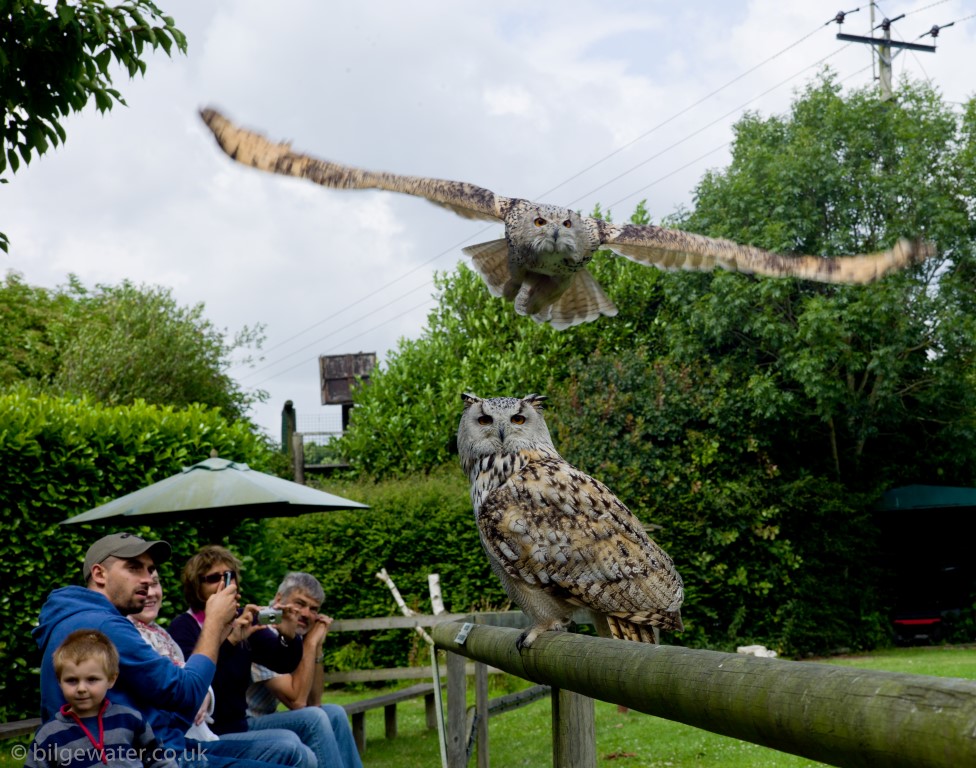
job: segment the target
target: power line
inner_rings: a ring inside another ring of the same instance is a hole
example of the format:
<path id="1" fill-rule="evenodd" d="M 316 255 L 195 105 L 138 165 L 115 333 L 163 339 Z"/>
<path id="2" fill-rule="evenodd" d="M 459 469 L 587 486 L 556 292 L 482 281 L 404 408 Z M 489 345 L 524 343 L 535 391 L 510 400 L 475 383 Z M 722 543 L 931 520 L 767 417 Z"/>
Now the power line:
<path id="1" fill-rule="evenodd" d="M 681 171 L 691 167 L 705 158 L 729 146 L 732 142 L 726 142 L 715 147 L 676 169 L 663 176 L 659 177 L 647 185 L 619 199 L 608 206 L 608 210 L 617 205 L 641 193 Z M 868 69 L 869 65 L 843 79 L 842 78 L 841 82 L 845 81 L 860 74 Z M 754 98 L 759 98 L 769 92 L 767 91 Z M 789 80 L 787 80 L 774 87 L 779 87 Z"/>
<path id="2" fill-rule="evenodd" d="M 659 177 L 643 187 L 621 198 L 608 206 L 608 210 L 628 199 L 637 195 L 655 185 L 694 165 L 709 156 L 729 146 L 731 142 L 724 142 L 724 143 L 700 155 L 694 159 L 664 175 Z"/>
<path id="3" fill-rule="evenodd" d="M 251 373 L 242 377 L 242 381 L 255 376 L 261 372 L 281 363 L 299 353 L 319 344 L 325 339 L 375 314 L 421 289 L 428 289 L 431 282 L 427 281 L 400 295 L 391 302 L 370 311 L 341 326 L 331 329 L 327 335 L 319 338 L 285 355 L 270 363 L 254 369 Z M 334 317 L 340 313 L 336 312 L 327 319 Z M 390 319 L 395 319 L 401 315 Z"/>
<path id="4" fill-rule="evenodd" d="M 374 297 L 383 291 L 395 285 L 399 284 L 406 278 L 444 256 L 452 253 L 479 234 L 490 229 L 490 225 L 468 237 L 461 240 L 411 269 L 401 274 L 379 287 L 371 291 L 366 295 Z M 283 346 L 340 315 L 350 310 L 362 302 L 361 298 L 346 305 L 329 315 L 265 350 L 266 354 Z M 257 370 L 261 370 L 276 363 L 271 363 Z M 399 300 L 404 295 L 400 295 L 394 302 Z"/>
<path id="5" fill-rule="evenodd" d="M 743 78 L 797 46 L 821 30 L 819 26 L 818 27 L 766 59 L 750 68 L 663 121 L 594 162 L 590 165 L 539 195 L 541 197 L 549 194 L 603 163 L 666 125 L 700 105 Z"/>
<path id="6" fill-rule="evenodd" d="M 369 333 L 385 325 L 392 320 L 410 313 L 432 302 L 434 298 L 428 297 L 422 302 L 393 318 L 385 320 L 372 327 L 346 339 L 342 342 L 323 352 L 323 353 L 333 351 L 348 344 L 349 342 Z M 259 386 L 278 377 L 309 363 L 311 360 L 305 359 L 288 368 L 273 374 L 255 384 L 254 386 Z"/>
<path id="7" fill-rule="evenodd" d="M 739 112 L 746 106 L 779 88 L 798 77 L 809 69 L 819 66 L 829 59 L 846 49 L 849 46 L 843 46 L 832 53 L 809 65 L 745 102 L 728 111 L 714 120 L 650 157 L 633 166 L 626 171 L 612 178 L 603 184 L 593 189 L 573 202 L 577 202 L 584 197 L 591 195 L 634 171 L 722 121 L 728 117 Z M 639 190 L 624 197 L 626 199 L 657 183 L 657 180 Z M 701 157 L 704 157 L 718 150 L 713 149 Z M 683 166 L 679 171 L 689 166 Z M 672 174 L 660 178 L 667 178 Z M 728 146 L 727 142 L 722 146 Z"/>

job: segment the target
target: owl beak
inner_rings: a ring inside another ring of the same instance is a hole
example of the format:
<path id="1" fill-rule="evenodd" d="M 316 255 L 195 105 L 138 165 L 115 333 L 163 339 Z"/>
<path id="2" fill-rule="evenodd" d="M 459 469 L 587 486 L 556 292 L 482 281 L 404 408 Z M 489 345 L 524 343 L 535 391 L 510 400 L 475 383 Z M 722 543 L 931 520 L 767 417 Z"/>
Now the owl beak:
<path id="1" fill-rule="evenodd" d="M 498 434 L 501 442 L 504 443 L 505 437 L 505 431 L 503 426 L 498 427 Z"/>

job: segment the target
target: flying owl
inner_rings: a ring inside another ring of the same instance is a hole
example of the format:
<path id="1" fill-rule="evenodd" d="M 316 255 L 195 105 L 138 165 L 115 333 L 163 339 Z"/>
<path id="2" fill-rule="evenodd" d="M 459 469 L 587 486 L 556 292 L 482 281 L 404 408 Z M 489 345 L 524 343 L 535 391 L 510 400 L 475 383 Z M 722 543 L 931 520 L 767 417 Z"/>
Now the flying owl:
<path id="1" fill-rule="evenodd" d="M 585 267 L 598 249 L 605 248 L 641 264 L 666 269 L 709 271 L 717 268 L 776 277 L 794 277 L 827 283 L 867 283 L 932 255 L 933 245 L 919 240 L 899 240 L 892 249 L 872 254 L 832 258 L 782 255 L 728 241 L 651 225 L 619 225 L 580 214 L 567 208 L 498 195 L 487 189 L 469 183 L 364 170 L 293 152 L 289 143 L 275 143 L 259 134 L 238 127 L 214 109 L 203 109 L 200 114 L 224 152 L 237 161 L 268 172 L 305 178 L 323 186 L 340 189 L 380 189 L 423 197 L 466 218 L 504 222 L 506 237 L 463 248 L 492 294 L 513 302 L 516 312 L 559 329 L 617 314 L 617 308 Z"/>
<path id="2" fill-rule="evenodd" d="M 567 463 L 554 447 L 543 416 L 543 396 L 532 394 L 520 399 L 508 397 L 485 399 L 466 393 L 456 441 L 462 465 L 471 482 L 471 497 L 480 535 L 491 566 L 509 596 L 534 622 L 517 640 L 518 650 L 531 645 L 541 632 L 567 629 L 578 606 L 606 619 L 612 637 L 654 643 L 653 628 L 682 631 L 680 609 L 683 599 L 683 582 L 669 557 L 646 533 L 640 522 L 606 486 Z"/>

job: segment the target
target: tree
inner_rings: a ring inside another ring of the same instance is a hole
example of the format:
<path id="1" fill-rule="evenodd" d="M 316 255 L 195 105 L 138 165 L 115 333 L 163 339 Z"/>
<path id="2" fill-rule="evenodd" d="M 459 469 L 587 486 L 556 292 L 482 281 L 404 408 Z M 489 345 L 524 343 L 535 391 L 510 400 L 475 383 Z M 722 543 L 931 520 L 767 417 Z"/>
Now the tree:
<path id="1" fill-rule="evenodd" d="M 545 391 L 555 361 L 560 359 L 567 338 L 549 328 L 515 316 L 510 306 L 490 296 L 478 275 L 461 264 L 454 274 L 434 276 L 440 300 L 428 316 L 427 326 L 421 340 L 402 339 L 383 365 L 371 374 L 369 386 L 357 389 L 348 432 L 333 444 L 342 455 L 353 458 L 358 469 L 370 475 L 425 472 L 450 459 L 449 445 L 458 425 L 456 417 L 462 392 L 472 391 L 489 396 L 502 393 Z"/>
<path id="2" fill-rule="evenodd" d="M 969 214 L 976 202 L 967 152 L 966 125 L 929 86 L 905 83 L 896 104 L 881 103 L 868 88 L 841 97 L 839 85 L 828 72 L 796 101 L 789 119 L 748 116 L 737 125 L 732 162 L 727 170 L 707 174 L 696 191 L 696 208 L 679 222 L 688 229 L 774 248 L 829 255 L 876 250 L 903 236 L 921 234 L 936 242 L 940 255 L 914 270 L 868 286 L 834 288 L 718 275 L 703 281 L 671 281 L 669 308 L 675 312 L 670 346 L 685 358 L 736 368 L 755 395 L 755 409 L 777 415 L 783 451 L 777 463 L 823 472 L 859 490 L 878 491 L 894 480 L 910 478 L 917 482 L 972 482 L 976 458 L 962 437 L 971 429 L 976 403 L 971 377 L 976 363 L 976 298 L 973 293 L 975 224 Z"/>
<path id="3" fill-rule="evenodd" d="M 58 298 L 45 289 L 26 285 L 17 273 L 9 272 L 0 284 L 0 391 L 20 382 L 48 380 L 56 365 L 57 353 L 55 342 L 51 337 L 52 319 L 63 311 Z"/>
<path id="4" fill-rule="evenodd" d="M 67 139 L 61 119 L 82 110 L 93 97 L 99 112 L 109 111 L 116 102 L 125 105 L 122 95 L 112 85 L 111 67 L 114 62 L 124 67 L 130 77 L 146 72 L 146 63 L 142 57 L 146 46 L 161 48 L 170 56 L 173 45 L 185 54 L 186 40 L 171 18 L 166 16 L 149 0 L 128 0 L 111 6 L 102 0 L 57 0 L 53 3 L 36 0 L 0 0 L 0 90 L 3 112 L 0 128 L 0 183 L 7 166 L 16 173 L 21 161 L 26 163 Z M 0 249 L 7 250 L 7 238 L 0 232 Z"/>
<path id="5" fill-rule="evenodd" d="M 194 402 L 220 409 L 229 419 L 243 419 L 254 402 L 264 400 L 265 392 L 245 390 L 226 373 L 237 353 L 261 348 L 263 327 L 243 328 L 230 338 L 204 316 L 204 304 L 188 307 L 180 306 L 169 289 L 123 283 L 117 286 L 98 285 L 91 291 L 72 276 L 68 286 L 52 291 L 27 286 L 13 273 L 0 286 L 0 329 L 4 330 L 0 347 L 6 354 L 0 368 L 0 387 L 26 382 L 37 390 L 67 396 L 86 396 L 95 402 L 110 405 L 132 404 L 139 399 L 151 404 L 184 407 Z"/>

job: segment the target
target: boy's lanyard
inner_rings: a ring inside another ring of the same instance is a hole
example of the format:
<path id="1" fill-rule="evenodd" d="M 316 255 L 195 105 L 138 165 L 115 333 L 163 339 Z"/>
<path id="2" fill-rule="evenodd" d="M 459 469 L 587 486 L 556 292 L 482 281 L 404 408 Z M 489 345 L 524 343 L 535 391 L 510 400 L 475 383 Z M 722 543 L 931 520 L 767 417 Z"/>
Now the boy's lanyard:
<path id="1" fill-rule="evenodd" d="M 66 716 L 69 716 L 76 722 L 86 735 L 89 740 L 98 751 L 102 763 L 108 765 L 104 744 L 104 733 L 103 714 L 109 705 L 109 701 L 106 697 L 102 704 L 97 715 L 98 733 L 98 740 L 96 740 L 91 732 L 78 715 L 69 709 L 69 705 L 65 704 L 61 709 L 61 713 Z"/>

